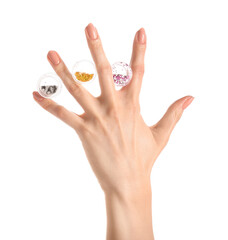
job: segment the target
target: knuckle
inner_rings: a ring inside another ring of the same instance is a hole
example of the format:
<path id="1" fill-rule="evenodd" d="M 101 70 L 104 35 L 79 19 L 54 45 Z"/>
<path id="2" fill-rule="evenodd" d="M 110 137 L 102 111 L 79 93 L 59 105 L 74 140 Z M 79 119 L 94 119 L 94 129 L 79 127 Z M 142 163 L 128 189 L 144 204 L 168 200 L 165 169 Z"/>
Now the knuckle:
<path id="1" fill-rule="evenodd" d="M 64 64 L 59 64 L 58 67 L 57 66 L 55 70 L 57 74 L 58 75 L 60 76 L 65 72 L 66 68 Z"/>
<path id="2" fill-rule="evenodd" d="M 136 73 L 140 75 L 143 75 L 145 71 L 145 68 L 143 64 L 139 64 L 141 65 L 136 65 L 132 66 L 132 70 Z"/>
<path id="3" fill-rule="evenodd" d="M 131 105 L 128 109 L 128 117 L 132 119 L 133 118 L 134 118 L 138 115 L 140 114 L 140 107 L 137 105 Z"/>
<path id="4" fill-rule="evenodd" d="M 136 48 L 138 49 L 136 50 L 140 50 L 142 52 L 146 50 L 146 44 L 137 44 Z"/>
<path id="5" fill-rule="evenodd" d="M 87 133 L 88 132 L 86 126 L 85 126 L 82 124 L 74 124 L 76 125 L 75 128 L 76 132 L 79 134 Z"/>
<path id="6" fill-rule="evenodd" d="M 98 64 L 97 68 L 98 72 L 103 75 L 112 73 L 112 69 L 110 64 L 106 63 L 99 66 Z"/>
<path id="7" fill-rule="evenodd" d="M 75 82 L 74 82 L 70 84 L 68 88 L 68 91 L 73 95 L 79 95 L 81 92 L 80 85 Z"/>
<path id="8" fill-rule="evenodd" d="M 111 117 L 112 118 L 113 118 L 117 119 L 119 116 L 119 114 L 116 106 L 114 105 L 110 106 L 107 110 L 107 115 Z"/>
<path id="9" fill-rule="evenodd" d="M 102 47 L 102 45 L 100 39 L 95 40 L 97 41 L 91 41 L 90 43 L 92 47 L 92 48 L 97 49 Z"/>
<path id="10" fill-rule="evenodd" d="M 171 116 L 173 121 L 175 122 L 179 120 L 181 116 L 181 111 L 180 110 L 176 108 L 176 109 L 173 110 Z"/>
<path id="11" fill-rule="evenodd" d="M 42 107 L 46 110 L 48 110 L 49 109 L 51 104 L 49 100 L 47 100 L 43 103 Z"/>
<path id="12" fill-rule="evenodd" d="M 134 93 L 132 93 L 127 99 L 125 103 L 128 109 L 132 110 L 134 112 L 138 112 L 140 111 L 139 96 L 138 94 Z"/>
<path id="13" fill-rule="evenodd" d="M 140 104 L 137 102 L 133 102 L 132 105 L 131 109 L 133 113 L 137 113 L 140 112 Z"/>
<path id="14" fill-rule="evenodd" d="M 58 105 L 57 107 L 56 105 L 55 112 L 58 118 L 59 116 L 60 119 L 64 117 L 64 108 L 62 106 Z"/>
<path id="15" fill-rule="evenodd" d="M 88 123 L 87 125 L 83 124 L 79 124 L 81 125 L 74 126 L 76 127 L 74 128 L 79 137 L 82 141 L 91 137 L 92 133 L 91 129 L 88 127 Z"/>

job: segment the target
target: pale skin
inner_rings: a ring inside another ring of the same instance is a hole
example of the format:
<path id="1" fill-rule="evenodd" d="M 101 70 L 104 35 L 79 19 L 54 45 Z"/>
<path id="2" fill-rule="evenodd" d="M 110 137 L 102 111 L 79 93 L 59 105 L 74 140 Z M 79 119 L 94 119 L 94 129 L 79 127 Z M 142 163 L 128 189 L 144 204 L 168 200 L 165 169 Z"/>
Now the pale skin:
<path id="1" fill-rule="evenodd" d="M 181 117 L 184 111 L 194 99 L 192 96 L 186 96 L 174 102 L 168 109 L 162 118 L 156 124 L 149 126 L 145 123 L 140 113 L 139 97 L 144 71 L 144 59 L 146 48 L 146 34 L 143 28 L 136 32 L 133 44 L 133 48 L 130 63 L 133 72 L 133 76 L 129 84 L 117 91 L 114 85 L 111 66 L 107 58 L 103 49 L 101 40 L 96 28 L 90 23 L 85 29 L 85 33 L 88 45 L 97 70 L 101 93 L 100 97 L 95 97 L 87 91 L 83 85 L 74 81 L 70 72 L 57 52 L 53 51 L 49 51 L 47 57 L 51 65 L 55 71 L 62 80 L 69 92 L 84 109 L 84 113 L 80 115 L 70 111 L 52 100 L 41 97 L 38 92 L 33 92 L 33 96 L 37 103 L 46 110 L 60 119 L 74 129 L 78 135 L 82 143 L 88 160 L 104 192 L 106 202 L 107 218 L 107 240 L 154 240 L 152 222 L 151 195 L 151 185 L 150 180 L 151 170 L 157 157 L 166 145 L 175 126 Z"/>

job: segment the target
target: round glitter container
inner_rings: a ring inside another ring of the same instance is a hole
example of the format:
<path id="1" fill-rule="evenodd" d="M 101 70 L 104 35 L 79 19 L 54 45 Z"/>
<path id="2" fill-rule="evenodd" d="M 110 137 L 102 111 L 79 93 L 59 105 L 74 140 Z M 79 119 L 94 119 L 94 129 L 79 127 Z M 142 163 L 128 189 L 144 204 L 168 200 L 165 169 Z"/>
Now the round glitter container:
<path id="1" fill-rule="evenodd" d="M 117 62 L 113 64 L 112 65 L 112 69 L 113 79 L 116 86 L 126 86 L 130 81 L 132 77 L 132 70 L 128 64 L 123 62 Z"/>
<path id="2" fill-rule="evenodd" d="M 72 71 L 72 75 L 75 81 L 79 82 L 80 83 L 87 83 L 91 82 L 95 79 L 96 75 L 97 75 L 96 70 L 94 63 L 88 60 L 81 60 L 77 62 L 76 62 L 74 66 L 73 67 Z"/>
<path id="3" fill-rule="evenodd" d="M 49 73 L 42 75 L 38 81 L 37 86 L 38 91 L 40 95 L 46 98 L 50 98 L 55 96 L 59 94 L 61 90 L 62 85 L 60 80 L 58 76 L 56 74 L 52 73 Z"/>

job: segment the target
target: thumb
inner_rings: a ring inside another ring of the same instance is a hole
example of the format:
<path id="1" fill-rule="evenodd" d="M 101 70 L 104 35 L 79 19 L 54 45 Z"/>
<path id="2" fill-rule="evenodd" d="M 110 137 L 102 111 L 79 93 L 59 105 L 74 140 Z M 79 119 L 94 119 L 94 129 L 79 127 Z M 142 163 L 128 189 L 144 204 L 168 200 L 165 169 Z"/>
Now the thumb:
<path id="1" fill-rule="evenodd" d="M 184 110 L 185 109 L 189 106 L 194 99 L 194 97 L 190 96 L 186 96 L 180 99 L 179 99 L 172 104 L 168 109 L 162 118 L 154 125 L 150 127 L 151 130 L 158 143 L 166 144 L 177 122 L 178 122 L 182 115 Z"/>

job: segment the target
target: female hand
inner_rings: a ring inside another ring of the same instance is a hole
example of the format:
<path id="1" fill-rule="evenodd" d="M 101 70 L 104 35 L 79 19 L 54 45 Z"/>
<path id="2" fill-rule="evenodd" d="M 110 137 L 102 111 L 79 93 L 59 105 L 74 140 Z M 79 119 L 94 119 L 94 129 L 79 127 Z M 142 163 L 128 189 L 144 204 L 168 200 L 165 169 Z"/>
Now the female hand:
<path id="1" fill-rule="evenodd" d="M 92 96 L 82 85 L 75 82 L 63 61 L 56 51 L 50 51 L 47 56 L 50 63 L 55 71 L 61 79 L 70 93 L 82 107 L 85 112 L 80 115 L 74 113 L 59 105 L 52 100 L 43 98 L 36 92 L 33 93 L 35 99 L 39 105 L 72 127 L 77 133 L 80 138 L 89 162 L 105 194 L 107 206 L 108 224 L 107 239 L 153 239 L 151 219 L 151 198 L 150 177 L 151 169 L 156 159 L 166 144 L 174 127 L 180 118 L 184 110 L 192 101 L 194 97 L 186 96 L 178 100 L 171 105 L 161 120 L 154 125 L 150 126 L 146 125 L 140 113 L 139 97 L 144 71 L 144 58 L 146 47 L 146 37 L 145 30 L 142 28 L 136 33 L 133 45 L 133 50 L 130 65 L 133 72 L 133 76 L 129 84 L 118 91 L 115 90 L 111 67 L 104 52 L 99 34 L 91 23 L 85 29 L 88 45 L 97 70 L 101 91 L 101 95 L 97 97 Z"/>

